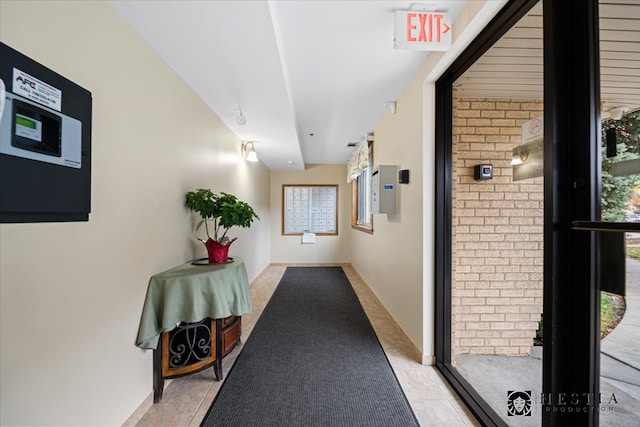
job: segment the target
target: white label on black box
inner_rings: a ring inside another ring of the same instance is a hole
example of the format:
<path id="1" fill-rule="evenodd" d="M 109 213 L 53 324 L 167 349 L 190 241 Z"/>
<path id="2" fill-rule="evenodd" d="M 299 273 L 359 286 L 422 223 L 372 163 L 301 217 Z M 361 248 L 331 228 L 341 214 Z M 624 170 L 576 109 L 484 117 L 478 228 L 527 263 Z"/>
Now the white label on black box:
<path id="1" fill-rule="evenodd" d="M 62 91 L 14 67 L 13 72 L 13 83 L 12 92 L 39 103 L 57 111 L 61 111 L 61 105 Z"/>

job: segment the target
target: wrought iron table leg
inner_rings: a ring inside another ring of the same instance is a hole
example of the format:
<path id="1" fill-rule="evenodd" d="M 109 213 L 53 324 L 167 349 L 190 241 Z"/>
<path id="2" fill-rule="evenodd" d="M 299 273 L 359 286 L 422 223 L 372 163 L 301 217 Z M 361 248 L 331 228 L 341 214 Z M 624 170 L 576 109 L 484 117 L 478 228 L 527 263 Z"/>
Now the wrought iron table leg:
<path id="1" fill-rule="evenodd" d="M 221 381 L 224 377 L 222 367 L 222 353 L 223 349 L 222 332 L 222 320 L 217 318 L 215 322 L 216 324 L 215 332 L 216 342 L 216 360 L 213 365 L 216 378 L 217 381 Z"/>
<path id="2" fill-rule="evenodd" d="M 159 350 L 153 350 L 153 383 L 154 399 L 154 403 L 158 403 L 162 398 L 164 386 L 164 379 L 162 373 L 162 358 L 161 360 L 162 351 L 158 349 Z"/>
<path id="3" fill-rule="evenodd" d="M 214 364 L 213 367 L 215 375 L 216 381 L 221 381 L 223 378 L 222 365 L 221 361 L 217 360 Z"/>

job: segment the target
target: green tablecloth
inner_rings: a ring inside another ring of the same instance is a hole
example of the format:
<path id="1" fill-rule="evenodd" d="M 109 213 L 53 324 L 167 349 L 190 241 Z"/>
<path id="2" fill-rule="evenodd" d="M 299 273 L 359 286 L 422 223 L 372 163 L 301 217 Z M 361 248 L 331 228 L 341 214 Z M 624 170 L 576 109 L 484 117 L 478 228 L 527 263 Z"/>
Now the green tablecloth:
<path id="1" fill-rule="evenodd" d="M 246 270 L 242 259 L 233 255 L 233 262 L 225 264 L 193 265 L 189 262 L 151 277 L 147 291 L 135 346 L 145 349 L 156 349 L 159 341 L 160 333 L 173 330 L 178 322 L 197 322 L 207 318 L 225 318 L 232 315 L 240 316 L 252 311 L 252 304 Z"/>

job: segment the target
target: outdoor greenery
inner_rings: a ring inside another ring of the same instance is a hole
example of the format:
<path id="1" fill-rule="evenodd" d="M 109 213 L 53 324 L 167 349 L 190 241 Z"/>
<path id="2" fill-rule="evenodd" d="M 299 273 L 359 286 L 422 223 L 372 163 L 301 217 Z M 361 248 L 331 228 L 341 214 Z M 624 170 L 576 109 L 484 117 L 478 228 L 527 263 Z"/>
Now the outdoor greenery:
<path id="1" fill-rule="evenodd" d="M 624 115 L 620 120 L 607 120 L 602 122 L 602 177 L 601 200 L 601 217 L 603 221 L 612 222 L 624 222 L 631 202 L 640 183 L 640 175 L 635 175 L 615 177 L 611 174 L 613 163 L 633 159 L 640 158 L 640 111 L 636 111 Z M 603 338 L 614 329 L 623 317 L 625 309 L 625 304 L 622 296 L 606 292 L 601 292 L 601 338 Z M 616 128 L 617 146 L 617 156 L 607 159 L 604 145 L 606 131 L 611 128 Z M 542 319 L 538 322 L 538 327 L 534 341 L 534 345 L 543 345 L 543 326 Z M 626 247 L 626 253 L 628 257 L 640 260 L 640 247 Z"/>
<path id="2" fill-rule="evenodd" d="M 603 121 L 603 128 L 615 127 L 619 138 L 618 142 L 623 142 L 627 144 L 629 152 L 640 155 L 640 110 L 625 114 L 620 120 L 609 120 Z"/>
<path id="3" fill-rule="evenodd" d="M 627 211 L 629 202 L 637 185 L 637 175 L 623 176 L 617 176 L 615 177 L 611 175 L 611 164 L 615 161 L 620 161 L 633 159 L 639 156 L 628 152 L 625 144 L 618 144 L 618 156 L 610 159 L 603 158 L 601 198 L 601 216 L 603 221 L 610 222 L 621 222 L 625 221 Z"/>
<path id="4" fill-rule="evenodd" d="M 618 295 L 606 292 L 601 292 L 601 339 L 610 333 L 618 324 L 622 319 L 625 309 L 624 298 Z"/>
<path id="5" fill-rule="evenodd" d="M 627 246 L 626 249 L 626 255 L 631 258 L 638 260 L 640 260 L 640 247 L 631 246 Z"/>
<path id="6" fill-rule="evenodd" d="M 602 148 L 602 178 L 601 201 L 601 216 L 603 221 L 612 222 L 624 222 L 633 195 L 640 182 L 640 175 L 634 175 L 619 177 L 612 176 L 611 172 L 613 163 L 633 159 L 640 158 L 640 110 L 625 115 L 619 120 L 607 120 L 602 123 L 602 140 L 605 141 L 606 130 L 612 127 L 616 129 L 617 143 L 617 156 L 610 158 L 606 158 L 606 147 Z M 624 297 L 602 291 L 601 296 L 601 339 L 615 328 L 622 318 L 625 308 Z M 540 320 L 534 341 L 534 345 L 543 345 L 543 331 L 542 320 Z M 640 247 L 627 247 L 627 256 L 640 260 Z"/>
<path id="7" fill-rule="evenodd" d="M 602 129 L 603 141 L 605 140 L 606 129 L 615 128 L 617 137 L 617 157 L 607 158 L 603 147 L 602 162 L 601 216 L 603 221 L 612 222 L 620 222 L 624 221 L 629 202 L 634 194 L 634 189 L 638 186 L 639 175 L 634 175 L 619 177 L 612 176 L 611 171 L 613 163 L 621 161 L 634 159 L 640 157 L 640 111 L 627 114 L 621 120 L 609 120 L 603 121 Z"/>
<path id="8" fill-rule="evenodd" d="M 196 232 L 204 223 L 208 239 L 210 236 L 207 221 L 213 218 L 214 224 L 213 231 L 214 235 L 213 239 L 223 244 L 229 241 L 227 234 L 228 230 L 235 225 L 244 228 L 249 228 L 254 219 L 260 219 L 250 205 L 245 202 L 239 200 L 233 195 L 223 192 L 219 195 L 213 192 L 209 189 L 197 189 L 197 191 L 186 192 L 186 206 L 194 212 L 198 213 L 202 219 L 199 222 L 196 227 Z"/>
<path id="9" fill-rule="evenodd" d="M 640 182 L 640 175 L 632 175 L 614 178 L 611 174 L 612 164 L 616 162 L 640 158 L 640 110 L 625 115 L 619 120 L 611 120 L 603 121 L 602 129 L 603 141 L 605 140 L 606 129 L 616 128 L 617 146 L 617 156 L 609 159 L 605 156 L 606 149 L 603 148 L 602 165 L 601 215 L 603 221 L 616 222 L 625 222 L 630 202 L 635 199 L 634 195 Z M 613 330 L 623 317 L 625 309 L 625 302 L 622 296 L 605 292 L 601 292 L 601 338 L 603 338 Z M 640 247 L 626 247 L 627 256 L 636 259 L 640 259 Z"/>
<path id="10" fill-rule="evenodd" d="M 601 320 L 600 337 L 601 339 L 608 335 L 618 324 L 621 321 L 625 311 L 625 304 L 624 299 L 622 296 L 606 292 L 601 292 Z M 541 316 L 533 343 L 534 346 L 543 346 L 543 325 L 542 316 Z M 639 255 L 640 255 L 640 251 L 636 251 Z"/>
<path id="11" fill-rule="evenodd" d="M 542 346 L 543 344 L 543 325 L 542 316 L 541 314 L 541 319 L 538 323 L 538 328 L 536 331 L 536 335 L 534 339 L 534 346 Z"/>

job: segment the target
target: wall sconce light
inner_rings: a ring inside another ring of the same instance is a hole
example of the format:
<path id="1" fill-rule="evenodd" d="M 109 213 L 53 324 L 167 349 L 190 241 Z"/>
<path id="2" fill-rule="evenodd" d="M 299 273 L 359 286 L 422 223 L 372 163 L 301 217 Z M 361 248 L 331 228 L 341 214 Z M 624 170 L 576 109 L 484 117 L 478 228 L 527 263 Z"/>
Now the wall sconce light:
<path id="1" fill-rule="evenodd" d="M 255 150 L 254 143 L 253 141 L 249 141 L 247 142 L 242 144 L 242 153 L 246 160 L 252 162 L 257 162 L 258 160 L 257 154 Z"/>
<path id="2" fill-rule="evenodd" d="M 243 115 L 243 114 L 242 110 L 239 110 L 239 115 L 236 116 L 235 120 L 238 125 L 242 126 L 246 124 L 246 119 Z"/>
<path id="3" fill-rule="evenodd" d="M 511 165 L 516 166 L 524 164 L 528 160 L 529 154 L 529 150 L 525 144 L 521 146 L 515 147 L 512 151 L 512 156 Z"/>

